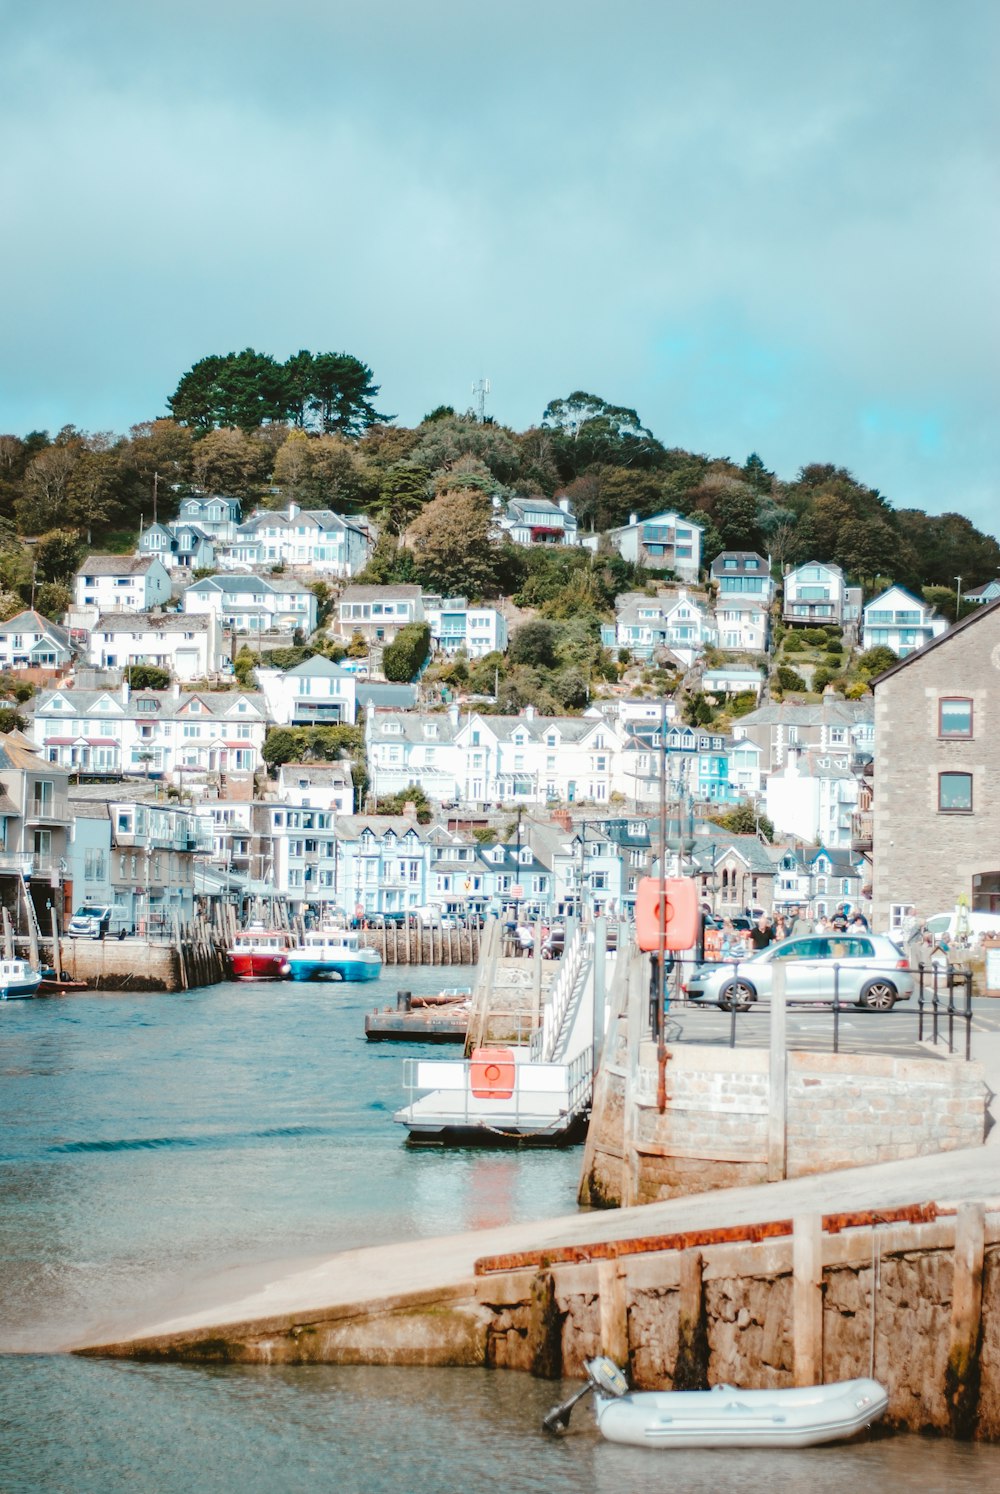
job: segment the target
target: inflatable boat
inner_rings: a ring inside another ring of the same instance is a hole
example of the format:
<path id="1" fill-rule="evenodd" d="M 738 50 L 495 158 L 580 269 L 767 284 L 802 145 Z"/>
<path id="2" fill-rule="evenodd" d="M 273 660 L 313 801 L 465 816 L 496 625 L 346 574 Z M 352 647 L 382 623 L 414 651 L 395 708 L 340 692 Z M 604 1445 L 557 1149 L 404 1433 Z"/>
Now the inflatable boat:
<path id="1" fill-rule="evenodd" d="M 744 1390 L 723 1384 L 706 1391 L 630 1391 L 623 1373 L 609 1360 L 602 1357 L 587 1362 L 588 1384 L 573 1400 L 593 1390 L 598 1429 L 608 1441 L 652 1448 L 787 1447 L 802 1448 L 851 1437 L 881 1417 L 888 1406 L 886 1388 L 873 1379 L 862 1378 L 816 1386 L 762 1390 Z M 559 1407 L 544 1420 L 548 1430 L 562 1430 L 568 1422 L 567 1407 Z"/>

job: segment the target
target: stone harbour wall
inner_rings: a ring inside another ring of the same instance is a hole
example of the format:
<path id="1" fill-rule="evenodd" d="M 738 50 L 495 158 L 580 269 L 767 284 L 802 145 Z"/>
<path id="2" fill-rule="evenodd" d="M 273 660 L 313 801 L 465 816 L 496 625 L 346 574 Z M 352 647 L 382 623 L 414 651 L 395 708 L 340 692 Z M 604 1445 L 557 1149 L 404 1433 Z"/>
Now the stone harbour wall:
<path id="1" fill-rule="evenodd" d="M 631 1082 L 626 1064 L 610 1061 L 596 1100 L 580 1201 L 598 1206 L 620 1206 L 717 1189 L 925 1155 L 980 1145 L 984 1138 L 988 1094 L 981 1065 L 957 1060 L 896 1058 L 880 1055 L 788 1053 L 781 1171 L 775 1175 L 775 1141 L 767 1050 L 727 1049 L 688 1044 L 668 1048 L 667 1105 L 661 1116 L 656 1105 L 656 1070 L 650 1054 Z"/>

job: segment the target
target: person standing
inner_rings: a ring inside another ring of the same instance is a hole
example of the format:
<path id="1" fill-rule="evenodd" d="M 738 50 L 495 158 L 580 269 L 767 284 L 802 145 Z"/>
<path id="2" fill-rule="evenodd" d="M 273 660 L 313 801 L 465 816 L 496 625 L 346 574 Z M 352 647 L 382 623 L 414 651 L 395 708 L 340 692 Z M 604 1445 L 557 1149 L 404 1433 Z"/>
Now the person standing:
<path id="1" fill-rule="evenodd" d="M 804 915 L 801 906 L 797 906 L 789 910 L 790 924 L 790 938 L 804 937 L 812 932 L 811 922 Z"/>
<path id="2" fill-rule="evenodd" d="M 768 947 L 774 940 L 774 931 L 770 920 L 766 914 L 762 914 L 750 931 L 751 941 L 755 950 L 760 950 Z"/>

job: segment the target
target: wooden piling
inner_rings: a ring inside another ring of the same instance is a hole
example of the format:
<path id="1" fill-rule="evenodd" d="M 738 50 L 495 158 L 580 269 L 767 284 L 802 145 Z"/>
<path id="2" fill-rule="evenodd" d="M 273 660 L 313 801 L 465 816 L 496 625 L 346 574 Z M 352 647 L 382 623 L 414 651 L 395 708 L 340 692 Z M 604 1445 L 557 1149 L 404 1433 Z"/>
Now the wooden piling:
<path id="1" fill-rule="evenodd" d="M 985 1247 L 985 1211 L 982 1203 L 965 1203 L 958 1208 L 956 1219 L 949 1353 L 945 1379 L 945 1388 L 952 1434 L 957 1439 L 970 1440 L 975 1433 L 978 1411 L 980 1380 L 980 1351 L 982 1332 L 982 1296 Z"/>
<path id="2" fill-rule="evenodd" d="M 624 1263 L 618 1258 L 598 1261 L 599 1316 L 601 1353 L 608 1356 L 619 1366 L 628 1366 L 629 1360 L 628 1305 Z"/>
<path id="3" fill-rule="evenodd" d="M 4 953 L 5 958 L 9 959 L 14 957 L 14 944 L 12 926 L 8 910 L 5 905 L 2 910 Z"/>
<path id="4" fill-rule="evenodd" d="M 817 1213 L 793 1219 L 793 1377 L 795 1386 L 807 1386 L 823 1383 L 823 1315 L 822 1216 Z"/>

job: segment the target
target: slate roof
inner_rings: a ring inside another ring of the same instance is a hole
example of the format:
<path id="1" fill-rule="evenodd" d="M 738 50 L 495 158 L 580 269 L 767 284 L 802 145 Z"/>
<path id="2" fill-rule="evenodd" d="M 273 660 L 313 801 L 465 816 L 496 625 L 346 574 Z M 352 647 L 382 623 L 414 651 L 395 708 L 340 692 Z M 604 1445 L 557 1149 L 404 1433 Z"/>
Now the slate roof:
<path id="1" fill-rule="evenodd" d="M 150 632 L 170 633 L 203 632 L 208 630 L 211 619 L 207 614 L 167 612 L 159 613 L 141 612 L 137 613 L 116 612 L 109 614 L 102 614 L 92 628 L 92 633 L 105 632 L 123 633 Z"/>
<path id="2" fill-rule="evenodd" d="M 91 555 L 82 563 L 76 574 L 80 576 L 114 576 L 144 574 L 149 570 L 156 557 L 147 557 L 112 555 Z"/>
<path id="3" fill-rule="evenodd" d="M 51 621 L 35 610 L 26 609 L 0 624 L 0 633 L 7 634 L 28 631 L 36 631 L 51 637 L 62 646 L 68 649 L 70 645 L 69 631 L 59 624 Z"/>

